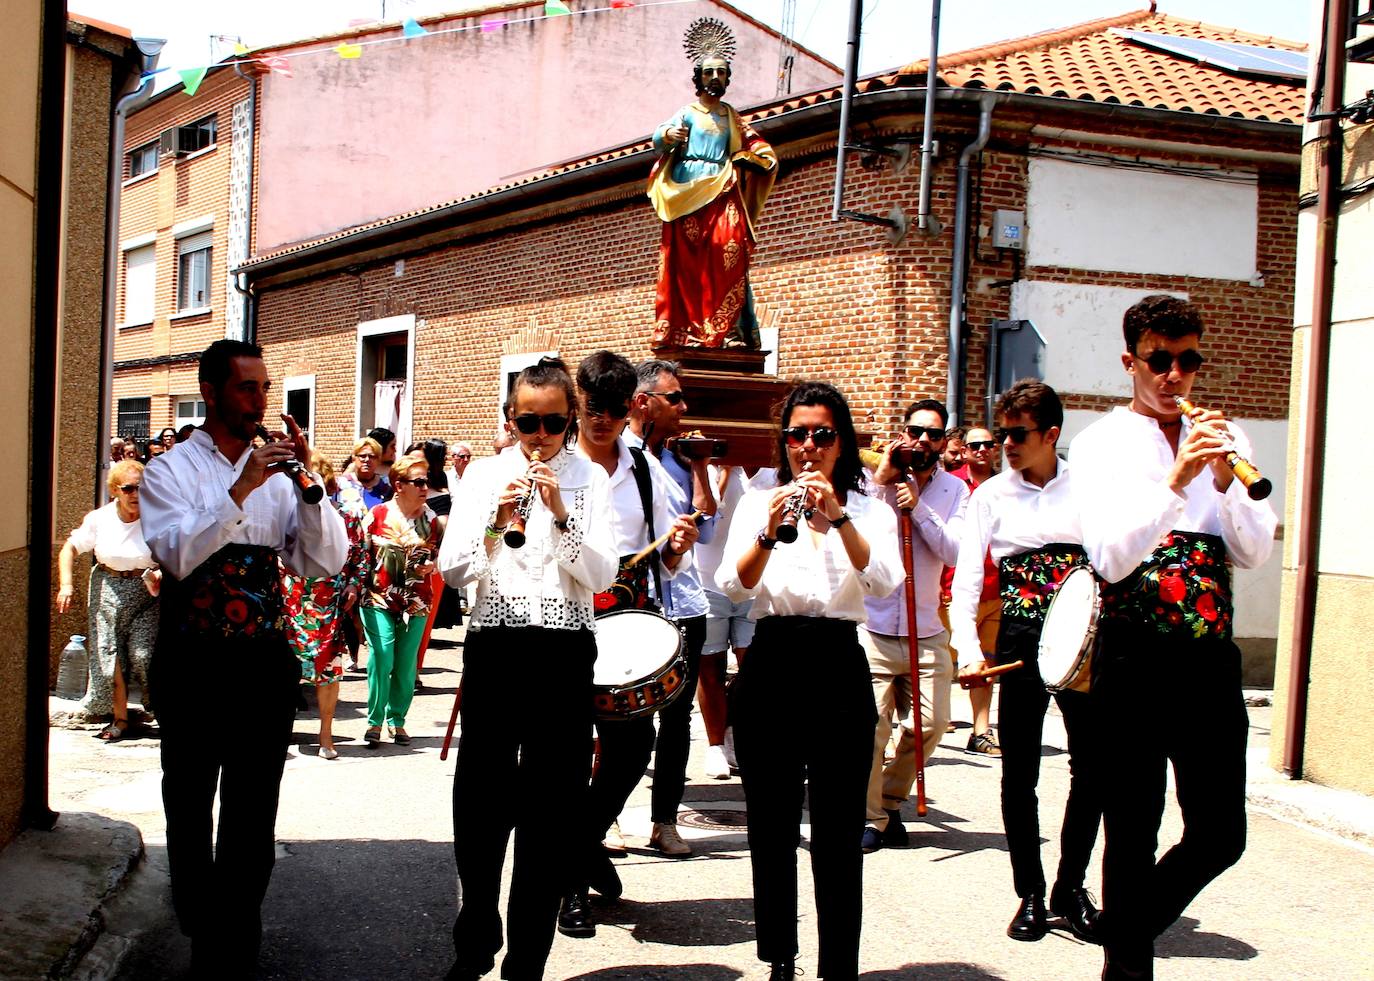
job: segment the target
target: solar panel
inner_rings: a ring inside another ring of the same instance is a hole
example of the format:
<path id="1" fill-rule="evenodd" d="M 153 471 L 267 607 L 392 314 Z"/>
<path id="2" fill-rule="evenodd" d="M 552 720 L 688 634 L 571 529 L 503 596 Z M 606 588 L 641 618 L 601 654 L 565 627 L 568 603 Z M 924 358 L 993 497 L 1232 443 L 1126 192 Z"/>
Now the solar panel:
<path id="1" fill-rule="evenodd" d="M 1208 40 L 1121 29 L 1115 29 L 1115 33 L 1139 44 L 1229 71 L 1287 79 L 1305 80 L 1308 72 L 1308 55 L 1304 52 L 1276 49 L 1244 44 Z"/>

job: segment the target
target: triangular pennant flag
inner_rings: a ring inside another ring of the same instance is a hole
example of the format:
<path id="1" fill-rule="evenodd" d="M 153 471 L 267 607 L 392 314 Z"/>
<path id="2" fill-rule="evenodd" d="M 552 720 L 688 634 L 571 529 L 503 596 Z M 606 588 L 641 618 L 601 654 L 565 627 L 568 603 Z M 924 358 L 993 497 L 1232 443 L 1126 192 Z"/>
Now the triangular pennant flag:
<path id="1" fill-rule="evenodd" d="M 276 73 L 288 78 L 293 77 L 293 73 L 288 60 L 284 57 L 280 56 L 273 56 L 267 58 L 257 59 L 258 63 L 272 73 Z"/>
<path id="2" fill-rule="evenodd" d="M 549 17 L 571 15 L 571 11 L 563 0 L 546 0 L 544 8 L 544 16 Z"/>
<path id="3" fill-rule="evenodd" d="M 423 28 L 413 17 L 406 17 L 403 22 L 403 36 L 407 38 L 412 38 L 426 35 L 430 32 Z"/>
<path id="4" fill-rule="evenodd" d="M 484 33 L 491 33 L 496 31 L 507 25 L 508 21 L 503 18 L 484 19 L 481 23 L 481 31 Z"/>
<path id="5" fill-rule="evenodd" d="M 181 70 L 177 71 L 183 82 L 185 94 L 190 97 L 195 94 L 208 72 L 208 67 L 200 67 L 193 69 Z"/>
<path id="6" fill-rule="evenodd" d="M 248 47 L 241 42 L 235 42 L 233 49 L 235 56 L 242 56 L 248 54 L 250 50 Z"/>
<path id="7" fill-rule="evenodd" d="M 362 53 L 362 46 L 358 44 L 352 44 L 345 42 L 336 46 L 333 50 L 343 59 L 357 59 L 361 57 Z"/>
<path id="8" fill-rule="evenodd" d="M 612 9 L 622 9 L 631 8 L 635 6 L 634 0 L 612 0 L 610 5 Z"/>

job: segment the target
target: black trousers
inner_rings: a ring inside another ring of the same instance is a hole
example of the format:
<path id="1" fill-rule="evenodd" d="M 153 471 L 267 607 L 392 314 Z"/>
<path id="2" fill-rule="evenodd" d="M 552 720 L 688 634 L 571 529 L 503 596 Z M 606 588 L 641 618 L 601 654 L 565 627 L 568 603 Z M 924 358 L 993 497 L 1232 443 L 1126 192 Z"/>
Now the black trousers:
<path id="1" fill-rule="evenodd" d="M 274 866 L 275 828 L 279 788 L 293 724 L 300 667 L 283 634 L 272 634 L 256 640 L 227 642 L 221 637 L 181 634 L 164 626 L 150 666 L 150 685 L 157 690 L 163 794 L 173 902 L 182 932 L 192 939 L 193 973 L 196 977 L 248 978 L 254 976 L 261 939 L 261 906 Z M 229 663 L 253 679 L 251 698 L 235 687 L 219 683 L 211 668 Z M 219 737 L 223 726 L 237 719 L 232 740 Z M 220 807 L 217 833 L 212 811 L 218 786 Z"/>
<path id="2" fill-rule="evenodd" d="M 857 977 L 863 902 L 861 841 L 866 817 L 866 796 L 876 716 L 868 665 L 853 622 L 809 617 L 766 617 L 758 621 L 756 634 L 731 691 L 736 750 L 745 796 L 753 882 L 758 957 L 772 963 L 793 958 L 797 951 L 797 851 L 804 788 L 809 788 L 811 828 L 810 844 L 819 931 L 819 976 L 836 981 L 851 981 Z"/>
<path id="3" fill-rule="evenodd" d="M 1016 893 L 1020 898 L 1047 893 L 1041 858 L 1037 787 L 1041 761 L 1043 722 L 1050 698 L 1039 672 L 1036 655 L 1041 628 L 1003 619 L 998 636 L 998 663 L 1022 659 L 1026 665 L 1003 676 L 999 684 L 999 740 L 1002 750 L 1001 804 Z M 1062 714 L 1068 738 L 1070 781 L 1060 838 L 1060 857 L 1055 890 L 1082 887 L 1102 815 L 1099 782 L 1090 763 L 1092 744 L 1090 695 L 1066 690 L 1053 696 Z"/>
<path id="4" fill-rule="evenodd" d="M 462 724 L 453 794 L 454 848 L 460 887 L 460 906 L 452 933 L 459 965 L 486 972 L 503 944 L 499 900 L 502 867 L 512 830 L 515 836 L 514 867 L 508 906 L 508 944 L 501 977 L 520 980 L 541 978 L 552 943 L 560 897 L 571 874 L 568 857 L 558 836 L 549 832 L 547 809 L 521 806 L 522 801 L 549 800 L 573 814 L 580 813 L 590 771 L 592 742 L 592 672 L 596 649 L 591 630 L 556 630 L 534 627 L 490 627 L 470 631 L 465 645 L 462 687 Z"/>
<path id="5" fill-rule="evenodd" d="M 684 630 L 687 673 L 682 690 L 670 705 L 653 715 L 625 721 L 597 721 L 597 733 L 600 739 L 600 762 L 591 783 L 588 807 L 587 843 L 595 851 L 644 774 L 652 756 L 654 768 L 650 813 L 654 822 L 675 823 L 684 791 L 690 744 L 690 720 L 699 674 L 701 650 L 705 642 L 706 620 L 705 615 L 674 621 Z"/>
<path id="6" fill-rule="evenodd" d="M 1246 847 L 1245 764 L 1248 719 L 1241 692 L 1239 651 L 1233 642 L 1207 639 L 1170 642 L 1118 622 L 1103 625 L 1103 644 L 1094 662 L 1093 707 L 1100 738 L 1113 754 L 1111 768 L 1104 768 L 1104 813 L 1106 832 L 1103 929 L 1109 954 L 1126 966 L 1149 965 L 1155 938 L 1168 928 L 1206 885 L 1238 860 Z M 1183 837 L 1159 861 L 1155 860 L 1169 764 L 1173 764 L 1177 797 L 1183 820 Z"/>

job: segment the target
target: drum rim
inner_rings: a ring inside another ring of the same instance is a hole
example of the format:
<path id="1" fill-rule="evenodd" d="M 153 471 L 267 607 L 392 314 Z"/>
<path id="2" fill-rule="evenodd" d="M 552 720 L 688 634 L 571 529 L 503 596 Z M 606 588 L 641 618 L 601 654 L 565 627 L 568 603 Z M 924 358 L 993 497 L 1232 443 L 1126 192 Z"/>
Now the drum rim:
<path id="1" fill-rule="evenodd" d="M 1045 611 L 1045 618 L 1042 622 L 1040 639 L 1037 644 L 1037 669 L 1041 665 L 1045 641 L 1044 628 L 1048 623 L 1056 602 L 1059 598 L 1065 585 L 1077 574 L 1082 574 L 1091 587 L 1087 595 L 1091 598 L 1090 613 L 1086 631 L 1075 656 L 1071 659 L 1067 670 L 1056 679 L 1052 681 L 1044 677 L 1042 670 L 1041 677 L 1046 688 L 1052 692 L 1069 690 L 1080 674 L 1086 661 L 1090 658 L 1095 649 L 1102 604 L 1101 591 L 1095 574 L 1090 567 L 1078 566 L 1069 571 L 1060 582 Z"/>

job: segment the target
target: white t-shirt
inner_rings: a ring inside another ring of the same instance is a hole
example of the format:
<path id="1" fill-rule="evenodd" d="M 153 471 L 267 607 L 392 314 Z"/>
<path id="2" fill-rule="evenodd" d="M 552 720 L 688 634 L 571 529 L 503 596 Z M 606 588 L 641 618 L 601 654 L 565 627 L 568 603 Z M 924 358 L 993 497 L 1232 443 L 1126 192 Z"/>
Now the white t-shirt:
<path id="1" fill-rule="evenodd" d="M 111 502 L 87 514 L 78 528 L 72 531 L 69 540 L 79 553 L 94 552 L 99 563 L 117 571 L 130 571 L 154 567 L 155 563 L 143 536 L 141 519 L 126 523 L 120 518 L 117 501 Z"/>

